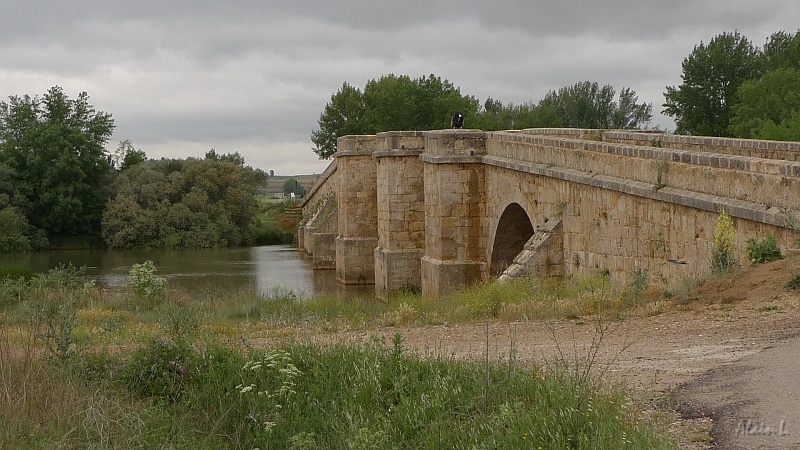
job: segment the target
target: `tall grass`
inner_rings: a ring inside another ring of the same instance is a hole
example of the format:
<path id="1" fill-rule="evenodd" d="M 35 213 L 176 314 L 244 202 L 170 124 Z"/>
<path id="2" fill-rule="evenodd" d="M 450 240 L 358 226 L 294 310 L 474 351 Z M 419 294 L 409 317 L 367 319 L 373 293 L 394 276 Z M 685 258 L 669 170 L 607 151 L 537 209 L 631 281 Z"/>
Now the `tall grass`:
<path id="1" fill-rule="evenodd" d="M 329 297 L 305 299 L 280 289 L 265 297 L 249 289 L 229 293 L 213 292 L 194 297 L 168 290 L 154 297 L 131 290 L 106 291 L 88 283 L 72 270 L 64 269 L 0 285 L 0 293 L 10 296 L 0 309 L 0 423 L 0 448 L 324 448 L 329 449 L 390 448 L 672 448 L 660 423 L 643 420 L 627 402 L 623 392 L 605 387 L 585 372 L 558 365 L 543 367 L 522 365 L 512 356 L 496 361 L 464 359 L 446 355 L 420 355 L 407 352 L 400 333 L 389 344 L 375 337 L 368 343 L 331 340 L 320 345 L 293 338 L 300 329 L 312 336 L 326 330 L 367 329 L 383 326 L 502 319 L 570 317 L 620 307 L 623 302 L 603 278 L 574 280 L 570 283 L 527 281 L 473 287 L 432 303 L 408 292 L 387 302 L 350 301 Z M 287 332 L 276 344 L 251 346 L 253 336 L 264 330 Z M 49 346 L 40 326 L 61 323 L 60 340 L 67 347 Z M 34 314 L 43 302 L 68 304 L 51 316 Z"/>

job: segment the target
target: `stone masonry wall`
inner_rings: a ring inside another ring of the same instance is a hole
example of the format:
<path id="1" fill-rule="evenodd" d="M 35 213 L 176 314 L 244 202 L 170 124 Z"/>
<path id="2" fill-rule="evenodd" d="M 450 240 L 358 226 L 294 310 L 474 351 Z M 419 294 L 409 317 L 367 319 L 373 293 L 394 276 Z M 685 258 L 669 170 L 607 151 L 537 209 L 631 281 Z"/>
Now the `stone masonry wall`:
<path id="1" fill-rule="evenodd" d="M 560 220 L 555 248 L 563 250 L 560 261 L 564 273 L 603 273 L 624 284 L 636 270 L 647 270 L 654 279 L 669 282 L 709 273 L 714 224 L 722 209 L 734 218 L 737 257 L 746 264 L 746 240 L 774 233 L 784 249 L 794 244 L 794 232 L 785 225 L 787 217 L 800 218 L 800 161 L 793 160 L 800 144 L 702 138 L 622 131 L 539 129 L 488 133 L 477 130 L 444 130 L 424 132 L 392 132 L 374 136 L 350 136 L 340 139 L 336 170 L 339 234 L 336 240 L 337 279 L 344 283 L 377 283 L 376 292 L 384 295 L 417 279 L 425 296 L 432 297 L 487 278 L 499 219 L 511 202 L 522 206 L 536 231 Z"/>
<path id="2" fill-rule="evenodd" d="M 687 206 L 716 211 L 723 207 L 733 216 L 780 226 L 785 223 L 782 208 L 795 209 L 800 203 L 800 163 L 787 161 L 638 146 L 527 135 L 516 133 L 493 133 L 487 144 L 487 154 L 483 162 L 512 169 L 529 167 L 537 173 L 553 177 L 602 185 L 610 189 L 628 189 L 630 194 L 651 190 L 648 195 L 656 199 Z"/>
<path id="3" fill-rule="evenodd" d="M 733 216 L 737 234 L 736 250 L 740 261 L 746 262 L 746 238 L 761 239 L 769 233 L 775 233 L 786 249 L 794 240 L 793 232 L 785 227 L 784 212 L 773 203 L 789 208 L 797 194 L 793 189 L 797 181 L 794 177 L 766 173 L 777 167 L 793 167 L 793 163 L 732 156 L 702 154 L 592 142 L 568 141 L 563 139 L 492 134 L 497 138 L 488 141 L 484 162 L 494 167 L 487 169 L 487 195 L 488 213 L 495 221 L 509 202 L 516 201 L 523 205 L 536 228 L 554 216 L 562 217 L 565 272 L 570 273 L 588 271 L 607 273 L 616 281 L 625 282 L 637 268 L 671 281 L 704 275 L 709 272 L 714 226 L 719 211 L 723 209 Z M 660 167 L 665 167 L 660 184 L 656 181 Z M 734 199 L 730 197 L 764 201 L 760 203 Z"/>

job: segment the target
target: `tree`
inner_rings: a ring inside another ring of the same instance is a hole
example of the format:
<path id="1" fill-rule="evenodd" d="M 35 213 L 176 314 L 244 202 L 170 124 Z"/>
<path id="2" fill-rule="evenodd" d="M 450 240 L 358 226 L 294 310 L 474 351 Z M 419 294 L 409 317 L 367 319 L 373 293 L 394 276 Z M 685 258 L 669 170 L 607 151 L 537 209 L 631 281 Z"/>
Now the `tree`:
<path id="1" fill-rule="evenodd" d="M 233 246 L 248 242 L 256 211 L 255 190 L 257 186 L 257 171 L 239 164 L 241 155 L 220 155 L 211 151 L 202 159 L 145 161 L 119 173 L 112 186 L 112 197 L 103 217 L 103 236 L 108 246 L 114 248 L 203 248 Z"/>
<path id="2" fill-rule="evenodd" d="M 297 195 L 303 195 L 305 192 L 305 188 L 296 180 L 292 178 L 288 178 L 284 183 L 283 190 L 284 194 L 289 194 L 293 193 Z"/>
<path id="3" fill-rule="evenodd" d="M 106 197 L 104 188 L 111 166 L 104 147 L 114 128 L 113 120 L 110 114 L 96 111 L 88 102 L 89 96 L 84 91 L 74 100 L 69 99 L 60 87 L 54 86 L 43 97 L 11 96 L 8 102 L 0 102 L 0 163 L 5 164 L 14 174 L 13 182 L 19 195 L 24 197 L 24 213 L 30 224 L 51 234 L 65 235 L 98 234 Z"/>
<path id="4" fill-rule="evenodd" d="M 135 148 L 130 140 L 122 140 L 112 156 L 112 167 L 121 170 L 125 170 L 148 159 L 144 151 L 135 149 Z"/>
<path id="5" fill-rule="evenodd" d="M 385 131 L 400 130 L 426 130 L 447 128 L 453 112 L 460 111 L 465 114 L 467 122 L 478 115 L 478 101 L 473 97 L 462 95 L 459 89 L 449 82 L 433 75 L 412 79 L 407 76 L 397 76 L 392 74 L 367 82 L 363 91 L 345 83 L 339 91 L 333 95 L 319 118 L 319 130 L 312 131 L 312 141 L 317 147 L 313 150 L 323 159 L 331 158 L 336 150 L 336 141 L 341 135 L 374 134 Z"/>
<path id="6" fill-rule="evenodd" d="M 762 70 L 762 62 L 761 53 L 743 36 L 735 32 L 718 35 L 706 45 L 701 42 L 682 63 L 682 84 L 678 87 L 668 86 L 665 93 L 664 114 L 675 118 L 677 133 L 714 136 L 728 136 L 733 107 L 737 90 L 745 81 L 759 77 Z"/>
<path id="7" fill-rule="evenodd" d="M 624 87 L 620 93 L 618 102 L 614 100 L 616 93 L 614 88 L 610 85 L 601 86 L 596 82 L 585 81 L 574 85 L 562 88 L 558 91 L 550 91 L 537 106 L 540 116 L 545 117 L 554 115 L 560 119 L 560 126 L 574 128 L 627 129 L 645 127 L 652 117 L 652 105 L 643 103 L 637 103 L 638 97 L 632 89 Z"/>
<path id="8" fill-rule="evenodd" d="M 737 103 L 734 107 L 734 113 L 730 126 L 730 134 L 735 137 L 777 140 L 800 140 L 800 92 L 800 70 L 789 68 L 781 68 L 768 72 L 761 79 L 747 81 L 742 84 L 737 93 Z"/>
<path id="9" fill-rule="evenodd" d="M 363 92 L 345 82 L 340 90 L 331 96 L 331 100 L 325 107 L 318 120 L 319 130 L 312 131 L 312 142 L 317 146 L 314 150 L 321 159 L 329 159 L 336 151 L 336 140 L 342 136 L 354 134 L 366 134 L 368 130 L 364 121 L 366 107 L 364 101 Z"/>
<path id="10" fill-rule="evenodd" d="M 800 32 L 796 33 L 788 33 L 784 31 L 780 31 L 772 34 L 767 40 L 763 49 L 765 71 L 772 71 L 781 68 L 789 68 L 800 69 Z"/>

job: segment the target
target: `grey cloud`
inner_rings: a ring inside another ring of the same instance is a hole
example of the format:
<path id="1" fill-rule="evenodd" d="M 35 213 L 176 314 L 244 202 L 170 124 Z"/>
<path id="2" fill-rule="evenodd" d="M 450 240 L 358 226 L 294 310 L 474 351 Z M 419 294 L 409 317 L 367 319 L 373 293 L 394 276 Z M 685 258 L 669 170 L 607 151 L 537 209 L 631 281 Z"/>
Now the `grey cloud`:
<path id="1" fill-rule="evenodd" d="M 547 91 L 585 80 L 632 88 L 659 112 L 665 86 L 680 83 L 680 63 L 698 43 L 725 31 L 738 30 L 760 46 L 770 33 L 781 30 L 795 31 L 800 4 L 794 0 L 723 0 L 695 1 L 617 0 L 613 2 L 566 0 L 559 2 L 536 0 L 463 1 L 419 0 L 392 2 L 371 0 L 251 1 L 224 2 L 205 0 L 119 2 L 80 0 L 68 2 L 0 0 L 0 73 L 1 99 L 13 94 L 41 94 L 54 84 L 62 85 L 71 96 L 86 90 L 97 108 L 112 113 L 117 121 L 116 140 L 129 139 L 151 147 L 142 149 L 152 156 L 204 151 L 211 147 L 226 151 L 241 148 L 247 160 L 258 161 L 262 168 L 290 167 L 291 151 L 302 152 L 296 159 L 316 158 L 311 152 L 310 133 L 329 98 L 345 81 L 361 88 L 368 80 L 390 73 L 418 76 L 433 74 L 451 80 L 465 94 L 517 103 L 539 100 Z"/>

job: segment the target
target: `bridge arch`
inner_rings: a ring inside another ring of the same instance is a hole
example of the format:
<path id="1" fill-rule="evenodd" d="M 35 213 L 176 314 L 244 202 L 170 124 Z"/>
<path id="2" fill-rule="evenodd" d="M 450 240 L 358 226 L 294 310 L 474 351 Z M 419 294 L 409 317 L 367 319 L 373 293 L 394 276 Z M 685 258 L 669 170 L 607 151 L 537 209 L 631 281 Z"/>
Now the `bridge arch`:
<path id="1" fill-rule="evenodd" d="M 501 275 L 504 270 L 512 264 L 514 259 L 523 249 L 525 244 L 533 235 L 535 230 L 531 221 L 525 209 L 518 203 L 511 203 L 506 206 L 497 223 L 494 235 L 494 239 L 492 247 L 490 265 L 490 274 L 493 276 Z"/>

